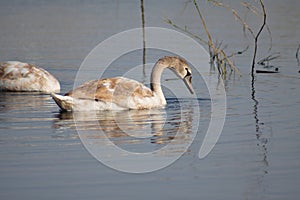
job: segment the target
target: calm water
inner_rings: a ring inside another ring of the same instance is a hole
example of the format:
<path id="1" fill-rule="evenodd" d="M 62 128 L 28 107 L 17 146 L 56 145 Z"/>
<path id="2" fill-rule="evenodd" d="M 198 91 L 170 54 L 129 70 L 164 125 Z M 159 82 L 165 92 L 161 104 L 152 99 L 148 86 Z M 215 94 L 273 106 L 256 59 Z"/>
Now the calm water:
<path id="1" fill-rule="evenodd" d="M 244 75 L 240 78 L 231 77 L 225 81 L 227 97 L 227 116 L 221 136 L 211 153 L 203 159 L 198 159 L 198 153 L 210 120 L 210 98 L 202 78 L 196 75 L 193 77 L 194 85 L 198 97 L 176 99 L 172 93 L 166 89 L 168 105 L 165 109 L 159 109 L 148 112 L 126 111 L 118 113 L 112 112 L 101 112 L 94 115 L 87 113 L 73 114 L 61 112 L 49 96 L 36 93 L 0 93 L 0 199 L 184 199 L 298 199 L 300 180 L 300 76 L 295 55 L 299 41 L 300 25 L 299 2 L 291 1 L 274 1 L 268 0 L 266 4 L 269 26 L 272 31 L 273 43 L 272 52 L 280 52 L 281 57 L 270 63 L 279 68 L 280 74 L 257 75 L 255 85 L 251 86 L 250 70 L 251 50 L 234 60 Z M 0 60 L 18 60 L 37 64 L 47 69 L 61 81 L 62 93 L 72 89 L 77 70 L 88 53 L 100 42 L 121 31 L 141 26 L 139 1 L 126 2 L 120 1 L 34 1 L 9 1 L 0 3 Z M 100 129 L 114 143 L 124 149 L 136 152 L 147 152 L 159 149 L 167 145 L 172 141 L 176 143 L 176 148 L 165 154 L 165 158 L 170 157 L 197 133 L 193 142 L 184 155 L 170 166 L 155 172 L 144 174 L 128 174 L 111 169 L 97 161 L 87 150 L 82 143 L 78 134 L 78 129 L 90 133 L 89 137 L 100 139 L 104 137 L 97 135 Z M 245 39 L 239 25 L 229 13 L 223 9 L 201 2 L 201 7 L 206 18 L 208 26 L 215 38 L 229 45 L 226 50 L 230 52 L 243 49 L 247 44 L 251 44 L 251 39 Z M 192 4 L 185 6 L 184 1 L 145 1 L 146 25 L 171 28 L 162 21 L 165 16 L 180 24 L 187 25 L 193 32 L 199 32 L 199 22 Z M 141 52 L 134 52 L 116 60 L 104 76 L 122 75 L 132 67 L 141 64 Z M 267 33 L 263 33 L 259 50 L 259 58 L 267 54 L 268 44 Z M 147 56 L 147 62 L 154 62 L 165 53 L 149 50 Z M 186 90 L 177 79 L 169 83 L 186 93 Z M 178 131 L 185 133 L 183 137 L 174 137 Z M 137 80 L 144 81 L 142 74 L 135 75 Z M 252 22 L 256 20 L 245 13 Z M 200 111 L 194 109 L 199 103 Z M 173 77 L 167 72 L 166 78 Z M 147 67 L 148 74 L 152 67 Z M 195 117 L 201 112 L 200 118 Z M 215 77 L 214 73 L 208 76 Z M 235 1 L 229 3 L 236 5 Z M 204 32 L 200 32 L 204 38 Z"/>

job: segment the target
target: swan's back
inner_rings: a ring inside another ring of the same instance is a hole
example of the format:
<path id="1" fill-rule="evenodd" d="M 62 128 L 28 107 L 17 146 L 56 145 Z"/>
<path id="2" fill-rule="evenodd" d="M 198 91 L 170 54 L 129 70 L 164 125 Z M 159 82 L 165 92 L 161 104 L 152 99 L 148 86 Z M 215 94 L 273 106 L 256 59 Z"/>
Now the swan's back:
<path id="1" fill-rule="evenodd" d="M 0 90 L 13 91 L 34 91 L 50 93 L 53 92 L 60 92 L 60 85 L 57 79 L 45 70 L 36 66 L 26 63 L 15 61 L 4 62 L 0 63 Z"/>
<path id="2" fill-rule="evenodd" d="M 64 95 L 69 96 L 75 99 L 88 100 L 105 103 L 112 103 L 120 107 L 124 108 L 139 109 L 143 109 L 152 106 L 153 102 L 154 94 L 152 90 L 140 83 L 134 80 L 122 77 L 117 77 L 113 78 L 107 78 L 99 80 L 94 80 L 87 82 L 75 89 Z"/>

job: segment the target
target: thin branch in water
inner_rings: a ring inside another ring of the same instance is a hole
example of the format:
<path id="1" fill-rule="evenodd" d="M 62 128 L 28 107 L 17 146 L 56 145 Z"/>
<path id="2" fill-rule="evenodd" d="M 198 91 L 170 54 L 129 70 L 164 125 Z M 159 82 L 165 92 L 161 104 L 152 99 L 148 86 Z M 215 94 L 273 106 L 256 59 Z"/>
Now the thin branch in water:
<path id="1" fill-rule="evenodd" d="M 226 61 L 229 65 L 231 68 L 232 69 L 236 71 L 240 76 L 241 74 L 239 70 L 234 64 L 228 57 L 224 51 L 222 50 L 220 50 L 220 52 L 224 57 Z"/>
<path id="2" fill-rule="evenodd" d="M 222 49 L 221 50 L 217 48 L 216 47 L 213 43 L 212 40 L 212 38 L 209 32 L 204 19 L 202 15 L 196 0 L 194 0 L 194 4 L 196 8 L 198 14 L 200 18 L 202 24 L 206 32 L 208 39 L 208 41 L 209 49 L 213 48 L 213 52 L 210 51 L 210 54 L 214 54 L 210 57 L 213 58 L 219 54 L 220 53 L 222 57 L 224 57 L 227 63 L 228 63 L 232 70 L 236 71 L 240 76 L 241 74 L 236 66 L 232 63 L 228 57 Z M 223 72 L 226 72 L 226 69 L 223 69 Z M 220 62 L 217 64 L 221 64 Z M 223 60 L 218 60 L 221 61 Z M 220 68 L 219 71 L 220 73 Z"/>
<path id="3" fill-rule="evenodd" d="M 260 28 L 255 37 L 254 42 L 255 42 L 254 45 L 254 50 L 252 63 L 251 72 L 252 76 L 254 76 L 255 63 L 257 51 L 257 45 L 258 39 L 262 31 L 265 26 L 266 22 L 266 12 L 265 7 L 263 1 L 264 0 L 260 0 L 261 8 L 262 6 L 263 16 L 263 22 Z"/>
<path id="4" fill-rule="evenodd" d="M 261 12 L 257 7 L 250 4 L 246 2 L 240 2 L 240 4 L 246 8 L 259 17 L 263 15 L 262 14 Z"/>
<path id="5" fill-rule="evenodd" d="M 232 55 L 228 56 L 229 58 L 235 56 L 236 55 L 240 55 L 247 51 L 249 49 L 249 45 L 248 45 L 244 48 L 246 49 L 241 50 L 231 54 Z"/>
<path id="6" fill-rule="evenodd" d="M 212 40 L 212 38 L 209 32 L 204 19 L 201 13 L 198 5 L 196 0 L 194 0 L 194 4 L 198 13 L 199 16 L 202 24 L 206 32 L 208 39 L 208 44 L 209 46 L 214 48 L 214 52 L 216 49 L 214 47 Z"/>
<path id="7" fill-rule="evenodd" d="M 249 31 L 253 38 L 255 38 L 255 35 L 253 31 L 250 27 L 240 16 L 237 11 L 230 6 L 230 5 L 223 3 L 213 0 L 208 0 L 208 1 L 213 3 L 214 5 L 226 8 L 227 9 L 232 12 L 232 13 L 236 20 L 238 20 L 243 26 L 243 28 Z"/>
<path id="8" fill-rule="evenodd" d="M 274 53 L 273 53 L 266 57 L 261 59 L 258 61 L 257 60 L 257 64 L 267 67 L 269 67 L 269 66 L 268 62 L 272 60 L 276 59 L 280 57 L 280 53 L 278 52 Z"/>
<path id="9" fill-rule="evenodd" d="M 180 10 L 180 15 L 182 15 L 185 11 L 188 5 L 188 4 L 192 2 L 191 0 L 188 0 L 184 2 L 184 6 L 182 10 L 181 12 Z"/>
<path id="10" fill-rule="evenodd" d="M 173 23 L 170 19 L 166 18 L 164 21 L 169 24 L 173 26 L 174 28 L 184 32 L 194 38 L 198 40 L 202 43 L 208 45 L 208 51 L 209 49 L 211 67 L 215 67 L 217 68 L 219 73 L 223 76 L 223 79 L 226 75 L 226 66 L 228 66 L 231 68 L 231 72 L 233 71 L 237 73 L 237 74 L 241 76 L 241 74 L 239 70 L 235 65 L 229 58 L 222 48 L 221 50 L 222 45 L 222 41 L 221 43 L 216 42 L 216 44 L 213 43 L 211 34 L 210 33 L 207 28 L 206 23 L 198 5 L 197 0 L 193 0 L 193 2 L 202 25 L 206 33 L 208 40 L 208 41 L 205 40 L 188 30 L 187 26 L 181 27 Z M 226 45 L 223 47 L 226 48 Z"/>
<path id="11" fill-rule="evenodd" d="M 259 17 L 263 17 L 263 14 L 257 7 L 250 4 L 246 2 L 241 2 L 241 5 L 248 9 L 250 11 L 254 14 Z M 266 25 L 265 25 L 268 32 L 269 36 L 270 43 L 268 51 L 270 52 L 272 48 L 272 43 L 273 39 L 272 38 L 272 34 L 270 29 L 267 23 Z"/>
<path id="12" fill-rule="evenodd" d="M 217 39 L 215 43 L 216 44 L 216 48 L 219 49 L 221 48 L 223 41 L 219 42 L 218 41 Z M 222 48 L 225 49 L 227 47 Z"/>
<path id="13" fill-rule="evenodd" d="M 214 4 L 214 5 L 223 7 L 231 11 L 236 19 L 243 25 L 243 28 L 248 30 L 254 39 L 254 50 L 252 62 L 251 71 L 251 75 L 254 76 L 254 72 L 256 56 L 257 52 L 257 45 L 258 39 L 262 31 L 266 25 L 266 12 L 263 0 L 259 0 L 262 10 L 263 19 L 263 23 L 260 28 L 256 35 L 255 35 L 253 30 L 251 28 L 240 16 L 237 11 L 230 6 L 230 5 L 213 0 L 208 0 Z M 244 4 L 245 6 L 253 12 L 259 14 L 257 13 L 261 13 L 255 7 L 249 4 Z M 269 32 L 270 34 L 270 31 Z"/>
<path id="14" fill-rule="evenodd" d="M 208 45 L 208 42 L 203 39 L 197 35 L 189 31 L 186 26 L 183 28 L 173 23 L 170 19 L 166 18 L 163 20 L 168 24 L 172 25 L 174 28 L 186 33 L 193 38 L 200 41 L 202 43 Z"/>
<path id="15" fill-rule="evenodd" d="M 144 0 L 141 0 L 141 11 L 142 17 L 141 15 L 142 21 L 142 25 L 143 41 L 143 76 L 146 77 L 146 71 L 145 67 L 146 61 L 146 48 L 145 33 L 145 23 L 144 8 Z"/>

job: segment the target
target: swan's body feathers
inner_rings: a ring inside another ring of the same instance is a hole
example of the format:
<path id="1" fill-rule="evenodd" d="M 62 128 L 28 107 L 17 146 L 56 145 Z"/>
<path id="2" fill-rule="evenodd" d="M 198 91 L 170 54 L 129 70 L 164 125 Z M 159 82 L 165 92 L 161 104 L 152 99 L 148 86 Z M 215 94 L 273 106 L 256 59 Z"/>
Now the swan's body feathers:
<path id="1" fill-rule="evenodd" d="M 155 99 L 155 95 L 151 89 L 138 82 L 134 80 L 121 77 L 116 77 L 114 78 L 108 78 L 99 80 L 95 80 L 89 81 L 85 83 L 77 88 L 67 93 L 63 96 L 54 94 L 52 96 L 61 109 L 66 110 L 75 110 L 79 111 L 86 110 L 111 110 L 134 109 L 146 109 L 152 107 L 157 107 L 161 105 L 159 101 Z M 59 103 L 60 100 L 63 103 Z"/>
<path id="2" fill-rule="evenodd" d="M 0 63 L 0 90 L 11 91 L 22 91 L 33 92 L 33 91 L 49 93 L 54 92 L 60 92 L 60 84 L 50 73 L 43 69 L 33 65 L 16 61 L 9 61 Z"/>

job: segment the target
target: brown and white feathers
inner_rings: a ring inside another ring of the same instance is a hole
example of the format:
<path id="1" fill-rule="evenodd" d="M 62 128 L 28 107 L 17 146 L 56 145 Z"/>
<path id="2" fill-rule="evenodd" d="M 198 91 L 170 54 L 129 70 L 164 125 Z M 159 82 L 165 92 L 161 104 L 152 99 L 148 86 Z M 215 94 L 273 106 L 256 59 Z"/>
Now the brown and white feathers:
<path id="1" fill-rule="evenodd" d="M 7 91 L 35 92 L 45 92 L 43 93 L 60 92 L 60 85 L 58 81 L 55 77 L 45 70 L 39 67 L 29 64 L 16 61 L 9 61 L 0 63 L 0 90 Z"/>

